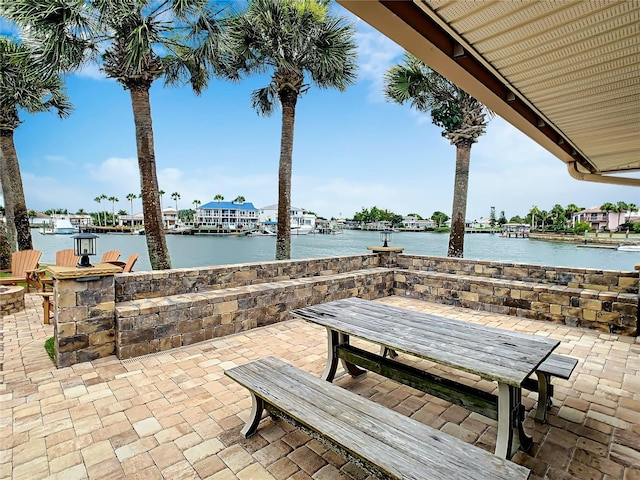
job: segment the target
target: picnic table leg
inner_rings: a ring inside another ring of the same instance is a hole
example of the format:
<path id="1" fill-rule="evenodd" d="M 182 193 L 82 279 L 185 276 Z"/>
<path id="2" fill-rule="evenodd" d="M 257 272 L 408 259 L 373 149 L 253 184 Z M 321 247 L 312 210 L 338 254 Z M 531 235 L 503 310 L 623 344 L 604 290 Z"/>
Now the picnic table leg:
<path id="1" fill-rule="evenodd" d="M 397 358 L 398 356 L 397 352 L 393 349 L 390 348 L 383 345 L 381 345 L 380 350 L 380 356 L 385 357 L 389 356 L 389 358 L 394 359 L 392 358 Z"/>
<path id="2" fill-rule="evenodd" d="M 258 397 L 251 391 L 252 405 L 252 409 L 249 417 L 246 422 L 245 427 L 240 431 L 244 438 L 248 438 L 256 433 L 258 425 L 261 419 L 264 408 L 264 401 L 262 398 Z"/>
<path id="3" fill-rule="evenodd" d="M 547 410 L 551 407 L 552 403 L 551 398 L 549 394 L 550 376 L 544 372 L 536 371 L 536 375 L 538 379 L 538 404 L 535 415 L 535 420 L 544 423 L 546 423 Z"/>
<path id="4" fill-rule="evenodd" d="M 522 423 L 523 417 L 521 403 L 521 388 L 503 383 L 499 383 L 498 406 L 498 429 L 495 454 L 501 458 L 510 459 L 520 447 L 525 451 L 528 451 L 534 441 L 524 431 Z"/>
<path id="5" fill-rule="evenodd" d="M 336 354 L 336 348 L 339 344 L 339 336 L 338 332 L 331 329 L 327 326 L 327 338 L 328 342 L 327 344 L 328 348 L 327 355 L 327 363 L 321 378 L 331 383 L 335 377 L 337 369 L 338 362 L 338 358 Z"/>
<path id="6" fill-rule="evenodd" d="M 337 354 L 337 345 L 349 345 L 349 336 L 345 334 L 335 331 L 327 327 L 328 350 L 327 355 L 327 364 L 321 378 L 332 383 L 336 375 L 338 362 L 339 358 Z M 360 376 L 366 374 L 366 370 L 360 369 L 355 365 L 344 360 L 340 359 L 342 365 L 345 371 L 355 378 Z"/>
<path id="7" fill-rule="evenodd" d="M 341 358 L 342 367 L 354 378 L 356 378 L 366 374 L 367 371 L 358 367 L 354 364 L 348 362 Z M 340 333 L 339 336 L 339 340 L 340 344 L 345 345 L 349 345 L 349 335 Z"/>

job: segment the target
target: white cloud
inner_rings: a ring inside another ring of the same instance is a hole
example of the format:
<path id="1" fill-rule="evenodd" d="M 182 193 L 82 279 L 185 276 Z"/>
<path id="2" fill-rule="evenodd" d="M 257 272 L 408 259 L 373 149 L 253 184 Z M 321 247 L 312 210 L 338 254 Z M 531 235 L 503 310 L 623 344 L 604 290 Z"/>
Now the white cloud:
<path id="1" fill-rule="evenodd" d="M 114 188 L 121 191 L 127 190 L 127 192 L 135 193 L 140 191 L 139 172 L 137 159 L 133 158 L 124 158 L 112 157 L 97 165 L 93 164 L 87 164 L 86 167 L 93 182 L 95 188 L 100 190 L 109 189 L 113 190 Z M 105 194 L 110 195 L 110 192 L 105 191 Z M 96 194 L 103 193 L 96 191 Z"/>
<path id="2" fill-rule="evenodd" d="M 86 62 L 78 71 L 74 72 L 77 76 L 86 78 L 90 78 L 96 80 L 109 80 L 104 73 L 100 69 L 97 63 L 93 62 Z"/>
<path id="3" fill-rule="evenodd" d="M 364 24 L 360 24 L 356 39 L 358 46 L 359 67 L 360 79 L 371 83 L 369 90 L 368 100 L 374 102 L 384 102 L 383 87 L 383 80 L 384 74 L 392 65 L 398 61 L 398 57 L 405 51 L 402 48 L 386 37 L 370 27 Z"/>
<path id="4" fill-rule="evenodd" d="M 433 189 L 425 189 L 424 184 L 421 180 L 415 181 L 409 180 L 405 183 L 386 183 L 379 181 L 367 181 L 362 179 L 324 178 L 296 177 L 294 183 L 293 204 L 326 217 L 345 217 L 349 218 L 364 208 L 369 209 L 374 206 L 401 214 L 405 214 L 416 211 L 422 214 L 430 214 L 443 207 L 436 207 L 431 196 L 434 192 L 437 198 L 451 198 L 449 193 L 440 192 L 440 186 Z"/>
<path id="5" fill-rule="evenodd" d="M 76 206 L 87 206 L 85 199 L 86 195 L 81 183 L 72 180 L 67 178 L 62 181 L 58 178 L 46 176 L 38 176 L 28 172 L 22 172 L 22 177 L 26 202 L 29 209 L 40 211 L 59 208 L 64 208 L 76 210 Z"/>

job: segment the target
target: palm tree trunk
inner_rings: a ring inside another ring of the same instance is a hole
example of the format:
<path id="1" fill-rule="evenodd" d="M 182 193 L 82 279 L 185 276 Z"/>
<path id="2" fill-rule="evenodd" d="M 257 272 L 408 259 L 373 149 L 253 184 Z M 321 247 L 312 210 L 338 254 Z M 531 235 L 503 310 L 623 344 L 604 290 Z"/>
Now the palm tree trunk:
<path id="1" fill-rule="evenodd" d="M 464 251 L 465 222 L 469 172 L 471 144 L 466 142 L 460 142 L 456 144 L 456 167 L 454 183 L 454 193 L 452 211 L 452 219 L 448 250 L 447 256 L 462 258 Z"/>
<path id="2" fill-rule="evenodd" d="M 5 201 L 5 209 L 7 213 L 7 229 L 10 233 L 13 227 L 15 227 L 15 240 L 18 250 L 24 250 L 33 249 L 32 239 L 30 230 L 28 210 L 26 206 L 19 164 L 13 138 L 13 130 L 3 130 L 0 133 L 0 151 L 2 159 L 2 175 L 3 193 Z M 12 234 L 9 233 L 9 241 L 12 242 L 11 238 Z"/>
<path id="3" fill-rule="evenodd" d="M 276 245 L 276 260 L 285 260 L 290 259 L 291 233 L 290 215 L 291 209 L 291 192 L 292 158 L 294 135 L 295 111 L 297 100 L 297 93 L 287 87 L 280 92 L 280 97 L 282 108 L 281 150 L 279 164 L 278 219 Z"/>
<path id="4" fill-rule="evenodd" d="M 11 192 L 9 179 L 2 150 L 0 147 L 0 185 L 2 189 L 5 211 L 5 218 L 4 227 L 0 234 L 2 235 L 3 261 L 1 268 L 4 270 L 11 268 L 11 254 L 17 250 L 17 234 L 15 226 L 14 217 L 13 200 Z"/>
<path id="5" fill-rule="evenodd" d="M 159 191 L 157 179 L 152 122 L 149 94 L 149 86 L 130 89 L 136 132 L 136 138 L 142 197 L 144 223 L 147 245 L 151 267 L 155 270 L 167 269 L 171 268 L 170 258 L 162 225 L 162 216 L 159 201 Z"/>

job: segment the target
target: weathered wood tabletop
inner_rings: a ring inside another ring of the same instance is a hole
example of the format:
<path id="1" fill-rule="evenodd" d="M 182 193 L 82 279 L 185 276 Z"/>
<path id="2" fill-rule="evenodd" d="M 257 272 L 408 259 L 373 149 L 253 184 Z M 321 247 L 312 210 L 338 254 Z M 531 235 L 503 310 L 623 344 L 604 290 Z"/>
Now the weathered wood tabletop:
<path id="1" fill-rule="evenodd" d="M 328 332 L 328 359 L 323 378 L 331 382 L 335 375 L 339 346 L 348 345 L 350 336 L 372 342 L 397 352 L 401 352 L 478 375 L 484 379 L 498 382 L 498 435 L 495 453 L 503 458 L 510 458 L 521 445 L 526 451 L 532 444 L 532 439 L 525 434 L 522 424 L 521 385 L 552 352 L 561 342 L 552 339 L 474 324 L 441 316 L 427 314 L 358 298 L 349 298 L 294 310 L 292 314 L 311 322 L 326 327 Z M 355 376 L 363 372 L 356 366 L 343 361 L 346 371 Z"/>
<path id="2" fill-rule="evenodd" d="M 487 380 L 493 380 L 519 387 L 561 342 L 552 339 L 474 324 L 445 317 L 417 312 L 357 298 L 349 298 L 294 310 L 293 314 L 304 319 L 342 333 L 380 344 L 386 347 L 478 375 Z"/>

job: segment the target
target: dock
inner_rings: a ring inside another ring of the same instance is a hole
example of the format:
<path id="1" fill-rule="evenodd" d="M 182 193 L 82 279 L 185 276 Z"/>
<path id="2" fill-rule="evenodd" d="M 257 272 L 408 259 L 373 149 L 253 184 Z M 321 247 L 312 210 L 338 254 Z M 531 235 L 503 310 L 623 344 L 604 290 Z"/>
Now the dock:
<path id="1" fill-rule="evenodd" d="M 582 248 L 589 248 L 608 249 L 615 250 L 617 249 L 617 245 L 605 244 L 578 244 L 577 247 Z"/>

